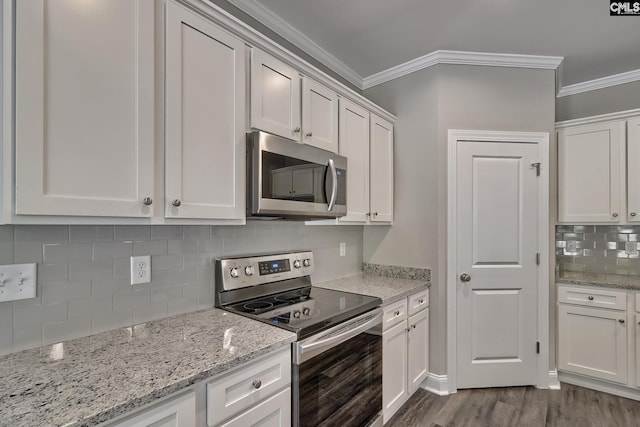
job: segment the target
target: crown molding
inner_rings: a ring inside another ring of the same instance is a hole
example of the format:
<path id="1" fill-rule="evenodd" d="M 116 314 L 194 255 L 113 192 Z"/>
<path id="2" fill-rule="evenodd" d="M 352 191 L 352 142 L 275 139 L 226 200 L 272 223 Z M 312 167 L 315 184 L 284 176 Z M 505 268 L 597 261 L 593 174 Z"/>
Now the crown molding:
<path id="1" fill-rule="evenodd" d="M 559 129 L 576 126 L 599 123 L 617 120 L 624 120 L 640 116 L 640 108 L 636 109 L 628 110 L 623 111 L 592 116 L 587 117 L 556 122 L 556 129 Z"/>
<path id="2" fill-rule="evenodd" d="M 640 69 L 631 71 L 604 77 L 579 83 L 568 85 L 561 88 L 557 95 L 557 98 L 572 95 L 609 87 L 632 82 L 640 81 Z"/>
<path id="3" fill-rule="evenodd" d="M 294 45 L 354 85 L 359 89 L 362 88 L 363 81 L 363 77 L 356 72 L 287 22 L 255 0 L 226 0 L 230 3 Z"/>
<path id="4" fill-rule="evenodd" d="M 503 67 L 545 69 L 556 70 L 562 62 L 563 57 L 492 53 L 439 50 L 364 78 L 363 85 L 363 90 L 438 64 L 477 65 Z"/>

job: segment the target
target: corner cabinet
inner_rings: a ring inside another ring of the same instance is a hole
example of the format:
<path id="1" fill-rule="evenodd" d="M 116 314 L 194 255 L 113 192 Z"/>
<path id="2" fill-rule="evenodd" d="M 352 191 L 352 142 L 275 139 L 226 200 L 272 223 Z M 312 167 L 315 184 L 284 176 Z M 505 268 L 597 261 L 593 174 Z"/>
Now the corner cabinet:
<path id="1" fill-rule="evenodd" d="M 627 202 L 628 204 L 627 209 L 628 213 L 627 217 L 627 221 L 631 223 L 640 222 L 640 117 L 627 120 Z"/>
<path id="2" fill-rule="evenodd" d="M 227 33 L 209 21 L 170 1 L 167 5 L 166 66 L 166 101 L 165 218 L 244 219 L 245 213 L 245 78 L 245 46 L 243 41 Z"/>
<path id="3" fill-rule="evenodd" d="M 428 289 L 414 294 L 395 303 L 390 304 L 383 307 L 382 333 L 383 341 L 383 422 L 386 423 L 409 398 L 426 378 L 428 373 L 429 312 L 428 308 L 429 302 Z"/>
<path id="4" fill-rule="evenodd" d="M 153 213 L 154 168 L 155 60 L 155 2 L 146 0 L 117 1 L 101 0 L 86 3 L 38 0 L 15 1 L 16 50 L 15 55 L 15 213 L 22 215 L 53 215 L 76 216 L 151 217 Z"/>

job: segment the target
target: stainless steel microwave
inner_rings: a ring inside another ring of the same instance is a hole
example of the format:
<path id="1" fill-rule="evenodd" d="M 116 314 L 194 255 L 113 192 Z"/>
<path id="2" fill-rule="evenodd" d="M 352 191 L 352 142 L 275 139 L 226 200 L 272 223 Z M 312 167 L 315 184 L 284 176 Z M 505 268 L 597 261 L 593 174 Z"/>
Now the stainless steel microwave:
<path id="1" fill-rule="evenodd" d="M 274 135 L 259 131 L 247 134 L 247 217 L 280 217 L 291 219 L 337 218 L 346 215 L 347 211 L 346 199 L 347 159 L 340 155 Z"/>

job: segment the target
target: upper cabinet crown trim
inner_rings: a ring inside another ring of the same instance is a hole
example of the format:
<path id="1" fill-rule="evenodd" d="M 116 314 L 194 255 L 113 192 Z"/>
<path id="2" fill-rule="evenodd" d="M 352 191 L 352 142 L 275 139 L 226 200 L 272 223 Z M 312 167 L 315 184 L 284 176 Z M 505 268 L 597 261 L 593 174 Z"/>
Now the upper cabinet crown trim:
<path id="1" fill-rule="evenodd" d="M 561 88 L 557 95 L 558 98 L 610 87 L 633 82 L 640 81 L 640 69 L 617 74 L 578 83 L 565 86 Z"/>
<path id="2" fill-rule="evenodd" d="M 636 109 L 628 110 L 623 111 L 599 115 L 575 119 L 557 122 L 556 123 L 556 129 L 559 129 L 581 125 L 592 124 L 618 120 L 624 120 L 640 116 L 640 108 Z"/>
<path id="3" fill-rule="evenodd" d="M 218 25 L 235 35 L 244 39 L 249 46 L 261 49 L 288 65 L 296 69 L 302 74 L 313 79 L 374 113 L 391 122 L 395 122 L 395 116 L 332 77 L 323 72 L 314 66 L 278 44 L 259 32 L 207 0 L 177 0 L 202 15 L 214 19 Z"/>

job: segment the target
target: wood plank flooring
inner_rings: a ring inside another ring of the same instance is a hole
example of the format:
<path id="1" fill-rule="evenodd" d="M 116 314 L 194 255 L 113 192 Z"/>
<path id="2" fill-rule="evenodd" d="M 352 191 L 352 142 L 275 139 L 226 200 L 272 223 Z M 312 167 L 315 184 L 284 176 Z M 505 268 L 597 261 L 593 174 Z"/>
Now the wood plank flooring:
<path id="1" fill-rule="evenodd" d="M 438 396 L 422 389 L 418 390 L 384 427 L 515 427 L 543 426 L 564 427 L 635 427 L 640 426 L 640 402 L 568 384 L 562 383 L 561 390 L 540 390 L 533 387 L 521 387 L 461 390 L 457 393 L 447 396 Z"/>

